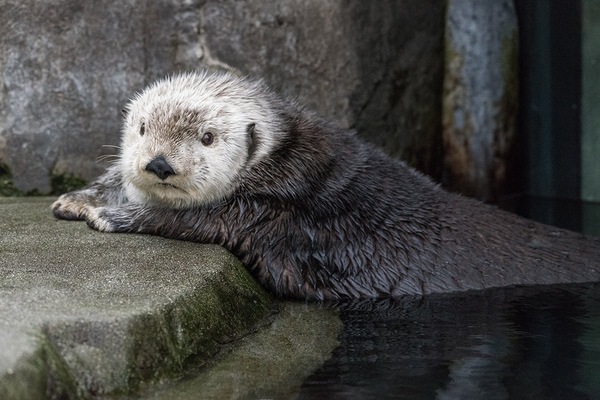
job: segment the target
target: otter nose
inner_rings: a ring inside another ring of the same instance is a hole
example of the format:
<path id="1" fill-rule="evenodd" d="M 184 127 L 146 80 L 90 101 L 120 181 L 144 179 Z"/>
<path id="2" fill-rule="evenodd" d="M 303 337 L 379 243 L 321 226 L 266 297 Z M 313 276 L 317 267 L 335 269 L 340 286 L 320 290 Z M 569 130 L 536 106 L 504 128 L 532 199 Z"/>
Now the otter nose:
<path id="1" fill-rule="evenodd" d="M 145 168 L 146 171 L 151 172 L 158 176 L 162 180 L 164 180 L 170 176 L 175 175 L 175 171 L 173 169 L 165 159 L 163 156 L 158 156 L 150 161 Z"/>

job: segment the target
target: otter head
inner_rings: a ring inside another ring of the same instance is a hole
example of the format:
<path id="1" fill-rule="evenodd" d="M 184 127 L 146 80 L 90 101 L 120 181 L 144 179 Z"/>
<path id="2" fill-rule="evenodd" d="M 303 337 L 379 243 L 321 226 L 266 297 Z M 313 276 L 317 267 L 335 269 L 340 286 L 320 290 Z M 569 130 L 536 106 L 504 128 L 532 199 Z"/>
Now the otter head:
<path id="1" fill-rule="evenodd" d="M 245 172 L 270 152 L 278 133 L 275 114 L 269 107 L 266 98 L 268 94 L 262 84 L 242 79 L 229 74 L 187 74 L 169 78 L 158 82 L 141 93 L 129 103 L 123 130 L 121 155 L 119 163 L 128 198 L 133 202 L 152 203 L 177 208 L 200 206 L 221 200 L 231 195 L 237 188 Z"/>

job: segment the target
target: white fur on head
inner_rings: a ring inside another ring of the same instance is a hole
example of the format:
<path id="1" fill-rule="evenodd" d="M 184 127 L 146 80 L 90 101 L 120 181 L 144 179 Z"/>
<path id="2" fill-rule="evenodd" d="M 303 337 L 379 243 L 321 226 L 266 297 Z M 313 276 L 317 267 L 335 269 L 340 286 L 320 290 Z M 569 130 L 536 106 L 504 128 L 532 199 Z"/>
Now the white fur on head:
<path id="1" fill-rule="evenodd" d="M 270 153 L 282 129 L 275 111 L 270 105 L 270 92 L 260 83 L 225 73 L 188 73 L 167 78 L 154 84 L 135 97 L 127 106 L 127 115 L 122 134 L 122 151 L 119 163 L 128 198 L 134 202 L 162 204 L 169 207 L 182 208 L 202 205 L 217 201 L 231 195 L 237 187 L 241 174 Z M 176 173 L 163 180 L 153 173 L 145 170 L 149 162 L 162 155 Z M 251 140 L 247 127 L 255 123 L 256 140 L 251 158 L 248 153 Z M 214 135 L 214 142 L 206 147 L 200 140 L 207 131 Z M 141 134 L 142 123 L 145 130 Z"/>

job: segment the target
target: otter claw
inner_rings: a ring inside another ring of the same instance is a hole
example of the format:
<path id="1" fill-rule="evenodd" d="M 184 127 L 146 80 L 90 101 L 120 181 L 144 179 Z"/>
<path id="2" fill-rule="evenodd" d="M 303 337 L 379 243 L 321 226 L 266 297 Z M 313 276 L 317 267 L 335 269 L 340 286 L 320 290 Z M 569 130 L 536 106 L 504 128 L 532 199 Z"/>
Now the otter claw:
<path id="1" fill-rule="evenodd" d="M 97 207 L 89 210 L 86 218 L 86 222 L 89 227 L 96 230 L 103 232 L 114 232 L 116 229 L 114 225 L 104 214 L 104 207 Z"/>
<path id="2" fill-rule="evenodd" d="M 51 205 L 51 209 L 55 217 L 59 219 L 70 220 L 85 220 L 88 211 L 88 207 L 85 203 L 75 200 L 73 196 L 68 195 L 70 194 L 66 194 L 61 196 Z"/>

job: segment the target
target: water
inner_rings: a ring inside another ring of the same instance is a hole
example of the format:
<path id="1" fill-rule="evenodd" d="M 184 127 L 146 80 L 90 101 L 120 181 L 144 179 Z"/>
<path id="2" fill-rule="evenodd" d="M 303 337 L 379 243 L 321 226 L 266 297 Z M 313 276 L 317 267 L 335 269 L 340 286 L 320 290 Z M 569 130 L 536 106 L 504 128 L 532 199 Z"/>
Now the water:
<path id="1" fill-rule="evenodd" d="M 300 390 L 300 399 L 552 399 L 600 399 L 600 283 L 595 284 L 496 289 L 479 292 L 353 303 L 338 305 L 344 325 L 340 343 L 326 363 L 305 380 Z M 600 236 L 600 204 L 531 197 L 525 197 L 500 205 L 523 216 L 549 224 Z"/>
<path id="2" fill-rule="evenodd" d="M 339 345 L 325 364 L 305 380 L 299 392 L 299 399 L 600 399 L 600 284 L 498 289 L 481 292 L 411 298 L 395 301 L 373 301 L 338 305 L 344 326 Z"/>

